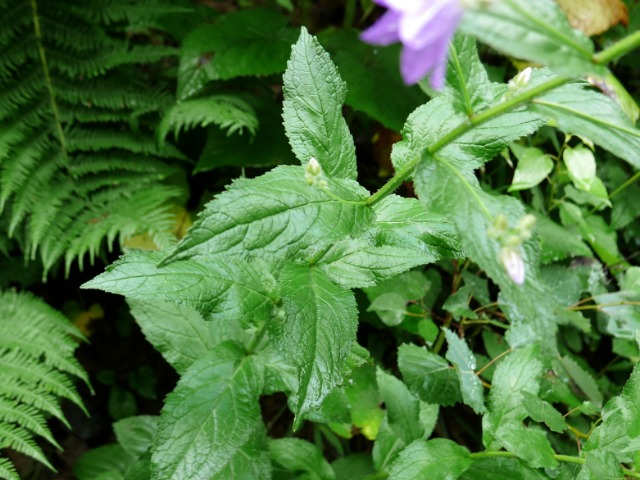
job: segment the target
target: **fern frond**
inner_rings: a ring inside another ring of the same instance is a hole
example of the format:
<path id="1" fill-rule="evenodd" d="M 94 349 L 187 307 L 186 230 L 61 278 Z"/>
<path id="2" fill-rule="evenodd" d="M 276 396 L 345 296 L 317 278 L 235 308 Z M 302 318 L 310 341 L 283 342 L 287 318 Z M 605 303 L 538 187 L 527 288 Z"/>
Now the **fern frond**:
<path id="1" fill-rule="evenodd" d="M 176 138 L 182 129 L 186 130 L 198 126 L 204 127 L 210 124 L 215 124 L 228 131 L 228 135 L 247 129 L 253 135 L 257 131 L 258 123 L 256 112 L 249 103 L 240 98 L 229 95 L 216 95 L 207 97 L 187 100 L 176 104 L 167 111 L 158 128 L 158 138 L 161 143 L 172 129 Z"/>
<path id="2" fill-rule="evenodd" d="M 50 414 L 66 422 L 60 409 L 58 397 L 66 398 L 84 408 L 72 382 L 71 377 L 81 378 L 87 383 L 87 376 L 73 356 L 80 333 L 64 316 L 31 294 L 0 290 L 0 449 L 9 448 L 32 457 L 52 469 L 51 465 L 35 441 L 34 436 L 38 436 L 59 448 L 46 423 L 45 414 Z M 6 461 L 0 464 L 0 474 L 13 471 Z"/>
<path id="3" fill-rule="evenodd" d="M 176 53 L 174 48 L 132 42 L 128 35 L 134 27 L 154 24 L 156 16 L 177 9 L 167 0 L 101 0 L 88 3 L 81 0 L 17 0 L 13 2 L 0 2 L 0 177 L 0 213 L 5 212 L 8 218 L 7 231 L 10 236 L 24 235 L 25 256 L 34 260 L 39 255 L 46 272 L 63 258 L 68 269 L 75 258 L 81 264 L 86 254 L 92 262 L 104 244 L 146 231 L 155 232 L 161 243 L 167 241 L 168 209 L 186 191 L 175 186 L 176 176 L 175 160 L 185 159 L 180 151 L 170 144 L 158 145 L 152 133 L 161 113 L 174 101 L 163 85 L 147 85 L 146 74 L 138 67 Z"/>
<path id="4" fill-rule="evenodd" d="M 0 457 L 0 478 L 7 480 L 20 480 L 20 479 L 15 469 L 12 464 L 8 459 Z"/>

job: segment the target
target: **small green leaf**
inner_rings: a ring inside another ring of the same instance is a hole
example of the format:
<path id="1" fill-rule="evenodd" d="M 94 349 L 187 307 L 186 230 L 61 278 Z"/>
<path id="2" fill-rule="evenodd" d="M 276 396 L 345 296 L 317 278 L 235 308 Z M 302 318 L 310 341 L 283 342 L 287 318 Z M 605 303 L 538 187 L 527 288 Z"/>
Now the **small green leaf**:
<path id="1" fill-rule="evenodd" d="M 429 441 L 417 440 L 403 450 L 397 460 L 393 464 L 389 476 L 389 480 L 415 480 L 419 479 L 442 480 L 456 480 L 472 463 L 467 449 L 447 439 L 434 439 Z"/>
<path id="2" fill-rule="evenodd" d="M 556 121 L 557 128 L 567 133 L 586 136 L 596 144 L 625 160 L 635 167 L 640 169 L 640 132 L 615 102 L 605 95 L 592 90 L 585 89 L 583 84 L 570 84 L 554 90 L 534 100 L 531 107 L 535 111 Z"/>
<path id="3" fill-rule="evenodd" d="M 124 449 L 121 445 L 115 444 L 106 444 L 91 450 L 82 455 L 73 465 L 73 472 L 79 480 L 94 480 L 105 474 L 119 474 L 120 476 L 115 478 L 123 478 L 122 474 L 125 472 L 128 467 L 134 463 L 135 457 Z"/>
<path id="4" fill-rule="evenodd" d="M 496 433 L 497 440 L 509 451 L 513 453 L 534 468 L 555 468 L 558 464 L 553 456 L 555 452 L 552 448 L 544 432 L 534 428 L 527 428 L 521 424 L 517 423 L 508 423 L 500 426 Z"/>
<path id="5" fill-rule="evenodd" d="M 582 390 L 588 399 L 597 406 L 601 407 L 603 403 L 603 396 L 594 378 L 570 356 L 559 357 L 560 363 L 573 382 Z"/>
<path id="6" fill-rule="evenodd" d="M 518 162 L 509 191 L 517 191 L 531 188 L 542 182 L 553 169 L 554 163 L 543 151 L 537 148 L 524 147 L 512 143 L 511 148 L 518 158 Z"/>
<path id="7" fill-rule="evenodd" d="M 547 480 L 550 478 L 541 470 L 531 468 L 524 462 L 516 458 L 483 458 L 481 459 L 475 459 L 472 465 L 460 478 L 460 480 Z"/>
<path id="8" fill-rule="evenodd" d="M 460 383 L 456 375 L 456 369 L 440 356 L 428 351 L 426 348 L 405 344 L 398 349 L 398 366 L 409 389 L 425 402 L 447 406 L 452 405 L 461 400 Z"/>
<path id="9" fill-rule="evenodd" d="M 555 409 L 551 404 L 528 392 L 522 392 L 523 398 L 523 404 L 529 416 L 537 422 L 544 422 L 552 431 L 560 433 L 567 429 L 567 425 L 562 414 Z"/>
<path id="10" fill-rule="evenodd" d="M 342 116 L 342 107 L 346 94 L 346 87 L 330 57 L 322 48 L 317 40 L 307 33 L 303 26 L 298 41 L 293 47 L 283 80 L 283 89 L 284 97 L 283 114 L 285 129 L 294 153 L 304 166 L 311 158 L 316 158 L 329 178 L 355 179 L 357 174 L 354 142 L 345 120 Z"/>
<path id="11" fill-rule="evenodd" d="M 593 451 L 588 453 L 585 457 L 586 461 L 579 476 L 579 480 L 624 480 L 625 478 L 622 468 L 615 456 L 610 452 Z"/>
<path id="12" fill-rule="evenodd" d="M 266 447 L 266 437 L 258 400 L 262 387 L 260 378 L 253 367 L 251 358 L 245 356 L 244 350 L 231 343 L 226 343 L 217 347 L 206 357 L 194 363 L 181 378 L 176 388 L 167 398 L 161 414 L 152 456 L 152 478 L 206 478 L 210 480 L 236 478 L 261 480 L 268 475 L 270 468 Z"/>
<path id="13" fill-rule="evenodd" d="M 462 31 L 473 35 L 497 50 L 513 57 L 529 60 L 553 67 L 557 72 L 573 76 L 578 76 L 603 70 L 603 68 L 595 65 L 592 60 L 594 50 L 592 42 L 581 32 L 571 28 L 566 16 L 553 0 L 537 0 L 533 2 L 526 0 L 502 0 L 474 10 L 467 12 L 461 24 Z"/>
<path id="14" fill-rule="evenodd" d="M 475 357 L 464 340 L 460 338 L 448 329 L 444 330 L 448 347 L 446 357 L 452 364 L 456 366 L 456 371 L 460 384 L 460 389 L 464 403 L 472 407 L 476 413 L 481 414 L 485 411 L 483 386 L 481 380 L 475 373 L 476 363 Z"/>
<path id="15" fill-rule="evenodd" d="M 528 415 L 523 403 L 523 393 L 537 394 L 540 388 L 540 379 L 543 369 L 543 363 L 539 360 L 540 354 L 540 348 L 536 345 L 530 345 L 511 352 L 502 359 L 496 368 L 489 397 L 489 406 L 488 411 L 483 418 L 483 443 L 488 449 L 499 448 L 495 443 L 498 429 L 503 425 L 516 424 L 522 421 Z"/>
<path id="16" fill-rule="evenodd" d="M 280 166 L 259 177 L 251 179 L 238 179 L 222 193 L 209 202 L 187 234 L 165 261 L 196 257 L 209 261 L 222 253 L 227 258 L 233 256 L 245 256 L 249 253 L 261 257 L 268 255 L 271 260 L 285 259 L 302 250 L 312 247 L 316 249 L 360 231 L 363 225 L 369 225 L 373 213 L 363 204 L 369 193 L 353 182 L 345 180 L 329 180 L 327 188 L 331 195 L 317 186 L 307 184 L 304 177 L 304 168 L 297 166 Z"/>
<path id="17" fill-rule="evenodd" d="M 295 438 L 282 438 L 269 440 L 269 453 L 272 460 L 287 471 L 296 473 L 296 478 L 303 480 L 335 480 L 335 475 L 333 470 L 323 456 L 321 451 L 314 445 L 306 441 Z"/>
<path id="18" fill-rule="evenodd" d="M 353 425 L 359 428 L 364 436 L 370 440 L 375 440 L 381 423 L 384 416 L 384 411 L 380 405 L 382 401 L 379 394 L 376 378 L 376 370 L 374 366 L 366 364 L 353 370 L 347 385 L 344 387 L 344 391 L 349 401 L 350 412 Z"/>
<path id="19" fill-rule="evenodd" d="M 337 386 L 343 383 L 346 363 L 356 336 L 357 322 L 357 309 L 353 293 L 333 284 L 325 272 L 319 269 L 305 265 L 290 264 L 284 267 L 280 275 L 280 285 L 285 315 L 284 324 L 273 326 L 275 341 L 288 356 L 298 372 L 298 397 L 294 409 L 296 417 L 296 426 L 300 425 L 306 414 L 311 410 L 319 407 L 326 396 Z"/>
<path id="20" fill-rule="evenodd" d="M 114 423 L 113 427 L 118 442 L 125 450 L 138 458 L 148 451 L 152 444 L 156 433 L 158 422 L 158 416 L 141 415 L 140 416 L 125 418 Z"/>
<path id="21" fill-rule="evenodd" d="M 591 188 L 593 182 L 596 177 L 596 162 L 592 151 L 582 145 L 580 145 L 575 148 L 566 146 L 563 153 L 563 159 L 567 167 L 571 179 L 576 188 L 588 192 Z"/>
<path id="22" fill-rule="evenodd" d="M 484 67 L 478 56 L 475 38 L 459 34 L 454 39 L 449 50 L 448 65 L 446 77 L 447 87 L 447 96 L 451 98 L 454 108 L 458 111 L 470 117 L 488 107 L 495 94 Z"/>
<path id="23" fill-rule="evenodd" d="M 587 245 L 582 241 L 581 236 L 562 227 L 547 217 L 541 216 L 537 216 L 537 220 L 536 227 L 539 235 L 541 252 L 540 259 L 543 264 L 554 262 L 570 257 L 585 256 L 589 257 L 594 255 Z"/>
<path id="24" fill-rule="evenodd" d="M 353 453 L 339 458 L 331 464 L 331 466 L 335 472 L 336 480 L 363 480 L 372 475 L 377 474 L 372 462 L 371 455 L 363 453 Z"/>

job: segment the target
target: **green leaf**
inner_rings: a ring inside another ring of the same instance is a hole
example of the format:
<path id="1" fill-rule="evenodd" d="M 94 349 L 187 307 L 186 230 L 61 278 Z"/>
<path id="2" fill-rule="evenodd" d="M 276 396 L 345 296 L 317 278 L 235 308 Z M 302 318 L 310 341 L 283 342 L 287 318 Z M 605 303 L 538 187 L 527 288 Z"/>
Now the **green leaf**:
<path id="1" fill-rule="evenodd" d="M 124 295 L 132 299 L 171 302 L 195 308 L 205 316 L 216 315 L 229 319 L 241 318 L 246 323 L 270 316 L 273 303 L 265 287 L 274 281 L 264 272 L 258 271 L 259 263 L 221 261 L 204 264 L 188 261 L 175 262 L 159 267 L 163 254 L 159 252 L 132 250 L 108 267 L 104 273 L 84 284 L 82 288 L 93 288 Z"/>
<path id="2" fill-rule="evenodd" d="M 551 404 L 541 399 L 537 396 L 525 391 L 526 392 L 522 392 L 523 398 L 523 404 L 528 415 L 537 422 L 544 422 L 553 432 L 561 433 L 567 429 L 567 425 L 562 414 L 555 409 Z"/>
<path id="3" fill-rule="evenodd" d="M 448 65 L 446 77 L 447 87 L 447 96 L 451 99 L 455 110 L 470 117 L 488 107 L 491 101 L 495 95 L 485 69 L 478 56 L 475 39 L 469 36 L 458 34 L 454 39 L 449 50 Z"/>
<path id="4" fill-rule="evenodd" d="M 558 261 L 570 257 L 584 256 L 591 257 L 593 254 L 587 245 L 582 241 L 581 236 L 562 227 L 547 217 L 541 216 L 537 216 L 536 228 L 539 234 L 540 248 L 540 261 L 544 264 Z"/>
<path id="5" fill-rule="evenodd" d="M 283 438 L 269 440 L 269 453 L 272 460 L 287 471 L 297 474 L 295 478 L 301 480 L 335 480 L 335 475 L 333 470 L 323 456 L 321 451 L 314 445 L 306 441 L 295 438 Z"/>
<path id="6" fill-rule="evenodd" d="M 572 358 L 568 356 L 565 356 L 558 359 L 560 363 L 570 378 L 582 391 L 586 395 L 587 399 L 600 408 L 603 403 L 603 396 L 594 378 Z"/>
<path id="7" fill-rule="evenodd" d="M 412 111 L 425 101 L 425 96 L 418 86 L 410 87 L 404 84 L 399 72 L 400 45 L 393 45 L 386 47 L 368 45 L 360 40 L 358 31 L 342 29 L 326 29 L 319 34 L 319 39 L 331 55 L 348 87 L 345 103 L 356 110 L 366 113 L 389 129 L 400 131 L 405 120 Z"/>
<path id="8" fill-rule="evenodd" d="M 592 42 L 580 31 L 571 29 L 566 16 L 553 0 L 539 0 L 532 2 L 525 0 L 502 0 L 477 9 L 468 11 L 461 24 L 461 30 L 475 36 L 481 41 L 501 52 L 514 57 L 528 60 L 553 67 L 554 71 L 571 76 L 579 76 L 589 73 L 602 71 L 603 67 L 596 66 L 591 59 L 594 51 Z"/>
<path id="9" fill-rule="evenodd" d="M 534 111 L 553 119 L 560 130 L 569 133 L 587 137 L 596 144 L 625 160 L 635 167 L 640 169 L 640 130 L 638 130 L 615 102 L 605 95 L 592 90 L 585 89 L 583 84 L 570 84 L 552 91 L 534 100 L 531 107 Z"/>
<path id="10" fill-rule="evenodd" d="M 178 305 L 166 302 L 130 299 L 128 302 L 131 312 L 146 338 L 181 375 L 196 361 L 205 357 L 214 346 L 227 340 L 242 340 L 243 336 L 239 321 L 233 322 L 228 319 L 215 317 L 207 322 L 198 311 L 186 305 Z"/>
<path id="11" fill-rule="evenodd" d="M 488 235 L 495 218 L 500 214 L 505 216 L 510 227 L 514 227 L 525 214 L 523 206 L 513 198 L 505 196 L 494 196 L 482 190 L 473 174 L 463 172 L 439 156 L 420 164 L 414 177 L 418 196 L 428 207 L 442 214 L 448 213 L 458 232 L 465 253 L 484 270 L 489 277 L 501 287 L 499 301 L 512 325 L 509 331 L 508 341 L 514 345 L 518 336 L 526 333 L 527 342 L 540 341 L 548 352 L 556 349 L 555 335 L 556 325 L 565 316 L 564 307 L 549 300 L 548 288 L 540 282 L 536 266 L 538 253 L 534 242 L 530 240 L 518 248 L 525 266 L 525 281 L 523 285 L 515 284 L 501 261 L 501 244 Z"/>
<path id="12" fill-rule="evenodd" d="M 272 326 L 277 332 L 274 337 L 281 350 L 285 352 L 298 371 L 298 397 L 294 409 L 296 417 L 296 427 L 300 425 L 306 414 L 311 410 L 319 407 L 326 396 L 344 380 L 346 363 L 354 343 L 357 326 L 357 309 L 353 293 L 335 285 L 323 271 L 310 266 L 289 264 L 284 267 L 280 275 L 280 285 L 285 315 L 283 325 Z"/>
<path id="13" fill-rule="evenodd" d="M 441 480 L 456 480 L 472 463 L 467 449 L 447 439 L 434 439 L 429 441 L 421 440 L 416 440 L 401 452 L 399 457 L 392 466 L 389 476 L 389 480 L 416 480 L 420 479 Z"/>
<path id="14" fill-rule="evenodd" d="M 585 456 L 586 461 L 578 478 L 580 480 L 624 480 L 625 478 L 621 465 L 613 454 L 609 452 L 592 451 Z"/>
<path id="15" fill-rule="evenodd" d="M 368 477 L 376 473 L 372 463 L 371 457 L 369 454 L 361 453 L 353 453 L 339 458 L 331 464 L 336 476 L 336 480 L 364 480 Z"/>
<path id="16" fill-rule="evenodd" d="M 552 448 L 544 432 L 534 428 L 527 428 L 519 423 L 507 423 L 500 426 L 496 432 L 497 440 L 503 445 L 505 449 L 513 453 L 534 468 L 555 468 L 558 464 L 553 456 L 555 452 Z"/>
<path id="17" fill-rule="evenodd" d="M 438 410 L 437 406 L 425 404 L 411 394 L 406 385 L 396 377 L 378 369 L 376 375 L 380 394 L 386 409 L 388 425 L 400 441 L 407 445 L 416 439 L 429 437 L 433 427 L 425 430 L 424 425 L 417 420 L 422 410 L 434 426 L 438 415 Z"/>
<path id="18" fill-rule="evenodd" d="M 448 347 L 446 357 L 456 368 L 456 372 L 460 383 L 460 389 L 464 403 L 472 407 L 476 413 L 481 414 L 485 411 L 483 386 L 481 380 L 475 372 L 476 362 L 474 355 L 464 340 L 460 338 L 448 329 L 444 330 Z"/>
<path id="19" fill-rule="evenodd" d="M 82 455 L 73 465 L 73 470 L 78 480 L 94 480 L 105 474 L 120 474 L 119 478 L 123 478 L 122 475 L 130 465 L 134 463 L 135 457 L 125 450 L 121 445 L 115 444 L 107 444 L 91 450 Z"/>
<path id="20" fill-rule="evenodd" d="M 283 114 L 285 129 L 294 153 L 304 166 L 311 158 L 316 158 L 329 178 L 355 179 L 357 175 L 354 143 L 345 120 L 342 116 L 342 107 L 346 94 L 346 87 L 330 57 L 322 48 L 317 40 L 307 33 L 303 26 L 298 42 L 293 46 L 290 60 L 283 78 L 283 89 L 284 97 Z"/>
<path id="21" fill-rule="evenodd" d="M 627 381 L 623 389 L 621 396 L 621 404 L 622 412 L 627 428 L 627 433 L 630 438 L 635 438 L 640 436 L 640 405 L 638 401 L 640 397 L 640 366 L 636 365 L 630 377 Z"/>
<path id="22" fill-rule="evenodd" d="M 452 405 L 461 400 L 460 383 L 456 375 L 456 370 L 448 362 L 438 355 L 428 351 L 426 348 L 407 344 L 399 346 L 398 355 L 398 365 L 406 384 L 412 392 L 425 402 L 447 406 Z"/>
<path id="23" fill-rule="evenodd" d="M 364 199 L 368 197 L 368 193 L 352 181 L 340 180 L 329 180 L 326 192 L 317 186 L 307 184 L 304 178 L 304 169 L 298 166 L 280 166 L 259 177 L 251 179 L 238 179 L 222 193 L 209 202 L 187 234 L 164 262 L 193 257 L 209 260 L 224 253 L 225 258 L 250 254 L 259 257 L 268 257 L 272 260 L 285 259 L 300 251 L 311 247 L 318 249 L 361 230 L 363 225 L 369 225 L 372 213 L 364 204 Z"/>
<path id="24" fill-rule="evenodd" d="M 460 480 L 548 480 L 549 478 L 543 471 L 529 467 L 523 462 L 516 458 L 482 458 L 480 459 L 474 459 L 472 466 L 460 477 Z"/>
<path id="25" fill-rule="evenodd" d="M 393 238 L 389 239 L 381 232 L 373 230 L 355 239 L 349 238 L 335 243 L 316 265 L 324 270 L 334 282 L 346 288 L 361 288 L 373 286 L 383 280 L 425 263 L 425 258 L 422 252 L 397 246 L 392 243 Z M 384 244 L 388 242 L 392 244 Z"/>
<path id="26" fill-rule="evenodd" d="M 553 161 L 541 150 L 537 148 L 523 147 L 517 144 L 512 144 L 511 149 L 518 158 L 518 162 L 509 191 L 517 191 L 531 188 L 542 182 L 553 169 L 554 165 Z"/>
<path id="27" fill-rule="evenodd" d="M 141 457 L 144 453 L 148 451 L 152 444 L 157 430 L 158 420 L 157 416 L 142 415 L 141 416 L 131 417 L 120 420 L 114 423 L 113 427 L 118 443 L 128 452 L 132 454 L 137 458 Z"/>
<path id="28" fill-rule="evenodd" d="M 344 391 L 349 403 L 349 407 L 352 424 L 359 428 L 362 433 L 367 439 L 372 440 L 376 438 L 380 425 L 384 416 L 384 411 L 380 405 L 382 401 L 379 394 L 376 379 L 376 370 L 374 366 L 366 364 L 353 370 L 350 378 L 348 384 L 344 386 Z"/>
<path id="29" fill-rule="evenodd" d="M 453 226 L 444 215 L 440 215 L 426 209 L 422 203 L 414 198 L 406 198 L 391 194 L 373 206 L 375 216 L 374 227 L 384 232 L 388 242 L 409 249 L 420 251 L 424 256 L 424 263 L 430 263 L 449 258 L 461 258 L 460 244 Z"/>
<path id="30" fill-rule="evenodd" d="M 296 41 L 297 31 L 287 26 L 287 19 L 275 10 L 254 8 L 233 12 L 219 17 L 214 24 L 202 24 L 190 32 L 182 42 L 178 80 L 178 98 L 182 100 L 198 92 L 208 81 L 229 79 L 240 76 L 255 75 L 268 75 L 283 72 L 290 53 L 290 45 Z"/>
<path id="31" fill-rule="evenodd" d="M 496 440 L 497 432 L 501 426 L 521 422 L 528 415 L 523 403 L 523 397 L 526 392 L 536 396 L 540 388 L 540 377 L 543 371 L 543 363 L 539 360 L 540 348 L 536 345 L 531 345 L 513 351 L 500 360 L 493 377 L 492 387 L 489 396 L 489 406 L 488 411 L 483 418 L 483 443 L 487 449 L 497 449 Z"/>
<path id="32" fill-rule="evenodd" d="M 613 397 L 605 406 L 601 413 L 602 417 L 602 421 L 592 431 L 587 441 L 584 445 L 583 450 L 587 455 L 591 452 L 597 451 L 601 453 L 609 452 L 617 458 L 619 462 L 628 462 L 632 461 L 633 456 L 632 452 L 626 451 L 630 444 L 630 440 L 627 431 L 627 426 L 621 406 L 620 397 Z"/>
<path id="33" fill-rule="evenodd" d="M 592 151 L 582 145 L 578 145 L 575 149 L 568 146 L 566 146 L 563 152 L 563 159 L 568 170 L 569 176 L 576 188 L 588 192 L 590 189 L 596 177 L 596 162 Z"/>
<path id="34" fill-rule="evenodd" d="M 227 136 L 236 133 L 242 133 L 246 128 L 250 134 L 254 135 L 258 127 L 258 119 L 252 106 L 241 98 L 229 95 L 217 95 L 207 97 L 187 100 L 176 104 L 165 113 L 158 127 L 157 133 L 159 142 L 163 143 L 165 138 L 171 130 L 177 138 L 182 129 L 187 130 L 198 126 L 205 127 L 210 124 L 214 124 L 227 131 Z"/>
<path id="35" fill-rule="evenodd" d="M 209 356 L 194 363 L 181 378 L 176 388 L 167 398 L 161 414 L 152 456 L 152 478 L 206 478 L 210 480 L 235 478 L 256 479 L 268 478 L 270 468 L 266 447 L 266 436 L 258 402 L 258 398 L 262 389 L 261 380 L 253 367 L 251 358 L 245 356 L 245 351 L 231 342 L 216 347 Z"/>

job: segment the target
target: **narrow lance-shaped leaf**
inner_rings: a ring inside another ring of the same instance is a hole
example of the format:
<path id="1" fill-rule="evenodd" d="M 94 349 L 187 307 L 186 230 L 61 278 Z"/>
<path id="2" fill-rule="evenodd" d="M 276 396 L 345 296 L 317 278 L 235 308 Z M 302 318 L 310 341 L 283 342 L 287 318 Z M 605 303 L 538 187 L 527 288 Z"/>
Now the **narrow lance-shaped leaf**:
<path id="1" fill-rule="evenodd" d="M 236 180 L 226 191 L 216 196 L 205 208 L 187 234 L 164 262 L 193 257 L 207 261 L 222 254 L 226 257 L 253 255 L 274 260 L 289 258 L 295 254 L 310 247 L 317 249 L 360 230 L 369 224 L 373 213 L 363 204 L 369 193 L 351 180 L 329 179 L 327 187 L 331 195 L 316 185 L 310 185 L 305 181 L 303 168 L 296 166 L 281 166 L 257 178 Z"/>
<path id="2" fill-rule="evenodd" d="M 354 143 L 345 120 L 342 116 L 342 107 L 346 94 L 346 87 L 328 54 L 322 48 L 317 40 L 307 33 L 306 29 L 302 27 L 299 40 L 293 47 L 288 66 L 283 78 L 284 107 L 283 114 L 285 129 L 294 153 L 304 166 L 312 157 L 317 159 L 326 174 L 330 177 L 355 179 L 357 175 Z"/>
<path id="3" fill-rule="evenodd" d="M 584 85 L 572 84 L 560 88 L 550 92 L 534 100 L 531 109 L 554 120 L 560 130 L 569 133 L 585 136 L 600 146 L 630 163 L 633 167 L 640 168 L 640 132 L 615 102 L 604 94 L 591 90 L 585 90 Z"/>
<path id="4" fill-rule="evenodd" d="M 553 0 L 500 0 L 468 12 L 461 24 L 462 31 L 474 35 L 481 41 L 488 44 L 497 50 L 511 56 L 536 62 L 552 67 L 555 71 L 573 76 L 602 71 L 603 67 L 595 65 L 592 60 L 593 44 L 583 33 L 571 28 L 565 14 Z"/>
<path id="5" fill-rule="evenodd" d="M 206 357 L 193 364 L 181 379 L 176 388 L 167 398 L 161 414 L 152 456 L 152 477 L 175 480 L 190 478 L 205 478 L 209 480 L 237 478 L 262 480 L 269 477 L 270 466 L 266 449 L 266 436 L 258 402 L 262 387 L 260 375 L 256 372 L 251 360 L 239 346 L 230 343 L 219 346 Z"/>
<path id="6" fill-rule="evenodd" d="M 298 372 L 298 395 L 295 407 L 296 419 L 295 423 L 298 427 L 306 414 L 312 409 L 319 407 L 324 399 L 335 387 L 343 382 L 347 367 L 346 363 L 354 341 L 357 327 L 357 309 L 353 293 L 335 285 L 322 270 L 306 265 L 297 265 L 291 264 L 284 267 L 280 275 L 280 281 L 285 317 L 283 323 L 274 327 L 273 335 L 281 350 L 288 355 Z"/>
<path id="7" fill-rule="evenodd" d="M 450 362 L 456 366 L 456 370 L 460 383 L 460 388 L 464 402 L 473 408 L 475 412 L 480 414 L 485 412 L 483 387 L 480 378 L 475 374 L 476 362 L 475 357 L 464 340 L 460 338 L 448 329 L 444 330 L 448 347 L 446 357 Z"/>

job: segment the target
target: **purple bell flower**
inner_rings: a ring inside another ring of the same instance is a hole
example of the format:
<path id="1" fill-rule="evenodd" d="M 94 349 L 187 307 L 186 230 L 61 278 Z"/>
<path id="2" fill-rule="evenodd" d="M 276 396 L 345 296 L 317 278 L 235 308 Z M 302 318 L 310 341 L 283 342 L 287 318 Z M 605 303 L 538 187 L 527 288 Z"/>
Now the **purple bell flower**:
<path id="1" fill-rule="evenodd" d="M 405 83 L 409 85 L 417 83 L 424 76 L 429 75 L 430 84 L 433 89 L 443 88 L 446 69 L 449 43 L 463 14 L 462 0 L 373 0 L 378 4 L 389 9 L 375 24 L 361 34 L 361 40 L 376 45 L 387 45 L 400 41 L 403 45 L 401 57 L 401 73 Z"/>

